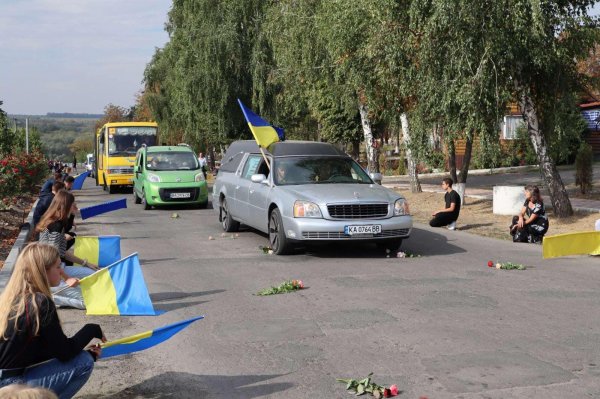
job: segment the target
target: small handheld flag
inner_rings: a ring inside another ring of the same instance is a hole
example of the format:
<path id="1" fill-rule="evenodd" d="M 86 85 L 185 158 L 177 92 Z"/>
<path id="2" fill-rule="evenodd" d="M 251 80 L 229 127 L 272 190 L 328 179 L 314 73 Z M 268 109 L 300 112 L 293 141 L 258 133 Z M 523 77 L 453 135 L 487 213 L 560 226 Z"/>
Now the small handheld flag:
<path id="1" fill-rule="evenodd" d="M 81 190 L 84 183 L 86 179 L 90 172 L 88 171 L 87 171 L 83 173 L 76 176 L 75 176 L 73 184 L 71 189 L 72 191 L 77 190 Z"/>
<path id="2" fill-rule="evenodd" d="M 285 138 L 283 129 L 278 127 L 273 126 L 249 109 L 238 98 L 238 102 L 253 135 L 259 147 L 268 148 L 273 143 L 279 141 L 284 141 Z"/>
<path id="3" fill-rule="evenodd" d="M 120 236 L 114 235 L 116 236 L 76 236 L 74 247 L 74 255 L 79 258 L 85 260 L 101 267 L 106 267 L 120 260 L 121 259 Z"/>
<path id="4" fill-rule="evenodd" d="M 590 231 L 586 232 L 580 232 L 563 234 L 551 236 L 545 236 L 543 240 L 543 258 L 547 259 L 557 257 L 573 255 L 600 255 L 600 231 Z"/>
<path id="5" fill-rule="evenodd" d="M 125 198 L 117 200 L 107 202 L 80 209 L 81 218 L 85 220 L 85 219 L 105 213 L 120 209 L 127 208 L 126 202 Z"/>
<path id="6" fill-rule="evenodd" d="M 196 321 L 204 318 L 204 316 L 197 317 L 161 327 L 157 329 L 134 335 L 124 338 L 100 344 L 102 351 L 102 359 L 131 353 L 144 350 L 159 344 L 167 340 L 177 333 Z"/>
<path id="7" fill-rule="evenodd" d="M 154 310 L 142 272 L 137 253 L 128 256 L 80 280 L 80 285 L 85 305 L 86 305 L 86 315 L 157 315 L 161 313 Z"/>

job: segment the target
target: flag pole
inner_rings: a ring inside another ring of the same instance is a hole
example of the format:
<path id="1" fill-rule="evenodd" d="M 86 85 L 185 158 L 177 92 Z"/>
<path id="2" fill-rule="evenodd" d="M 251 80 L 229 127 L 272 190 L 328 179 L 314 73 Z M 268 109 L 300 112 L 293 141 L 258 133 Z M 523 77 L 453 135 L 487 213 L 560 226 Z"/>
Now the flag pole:
<path id="1" fill-rule="evenodd" d="M 269 169 L 270 172 L 271 170 L 271 166 L 262 147 L 260 146 L 259 145 L 259 149 Z"/>

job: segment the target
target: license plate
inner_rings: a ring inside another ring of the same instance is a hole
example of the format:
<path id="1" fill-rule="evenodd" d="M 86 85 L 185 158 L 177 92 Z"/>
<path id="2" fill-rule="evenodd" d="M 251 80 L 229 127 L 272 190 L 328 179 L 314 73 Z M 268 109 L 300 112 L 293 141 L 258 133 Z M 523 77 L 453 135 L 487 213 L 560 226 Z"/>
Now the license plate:
<path id="1" fill-rule="evenodd" d="M 371 235 L 378 234 L 382 232 L 382 225 L 350 225 L 344 227 L 344 233 L 347 235 Z"/>
<path id="2" fill-rule="evenodd" d="M 190 198 L 191 196 L 192 195 L 188 192 L 184 192 L 186 193 L 170 193 L 170 198 Z"/>

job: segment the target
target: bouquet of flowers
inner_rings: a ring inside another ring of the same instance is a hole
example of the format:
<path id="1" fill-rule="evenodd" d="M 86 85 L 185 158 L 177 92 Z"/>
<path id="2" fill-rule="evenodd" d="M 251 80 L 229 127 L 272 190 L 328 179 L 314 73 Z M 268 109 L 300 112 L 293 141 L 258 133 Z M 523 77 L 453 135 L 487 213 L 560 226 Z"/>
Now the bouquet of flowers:
<path id="1" fill-rule="evenodd" d="M 256 295 L 260 296 L 264 296 L 291 292 L 305 288 L 304 287 L 304 283 L 300 280 L 289 280 L 282 283 L 278 286 L 273 286 L 269 288 L 259 291 Z"/>
<path id="2" fill-rule="evenodd" d="M 522 264 L 511 262 L 499 262 L 495 264 L 492 260 L 488 261 L 488 267 L 494 267 L 494 265 L 496 269 L 513 270 L 525 270 L 526 266 Z"/>
<path id="3" fill-rule="evenodd" d="M 346 384 L 346 389 L 351 391 L 358 396 L 368 393 L 372 395 L 376 398 L 385 398 L 394 396 L 398 395 L 399 391 L 396 385 L 392 385 L 388 388 L 377 384 L 372 381 L 371 377 L 373 373 L 370 373 L 367 377 L 361 380 L 336 378 L 336 381 Z"/>

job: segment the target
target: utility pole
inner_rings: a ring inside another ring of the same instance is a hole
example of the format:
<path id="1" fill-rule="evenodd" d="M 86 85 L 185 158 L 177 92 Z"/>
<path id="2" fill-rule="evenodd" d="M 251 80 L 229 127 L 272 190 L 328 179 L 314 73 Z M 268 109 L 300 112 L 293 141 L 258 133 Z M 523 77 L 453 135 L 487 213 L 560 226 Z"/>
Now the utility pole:
<path id="1" fill-rule="evenodd" d="M 29 154 L 29 143 L 28 126 L 28 118 L 26 118 L 25 121 L 25 125 L 26 143 L 26 154 Z"/>

